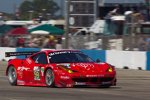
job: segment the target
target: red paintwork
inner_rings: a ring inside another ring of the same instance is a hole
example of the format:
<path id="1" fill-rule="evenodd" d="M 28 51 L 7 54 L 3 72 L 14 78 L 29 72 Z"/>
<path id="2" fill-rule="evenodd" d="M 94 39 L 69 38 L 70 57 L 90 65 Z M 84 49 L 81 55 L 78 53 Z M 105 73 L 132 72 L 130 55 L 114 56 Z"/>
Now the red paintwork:
<path id="1" fill-rule="evenodd" d="M 116 85 L 116 73 L 115 68 L 110 65 L 106 63 L 69 63 L 70 65 L 70 69 L 73 70 L 77 71 L 71 74 L 57 66 L 59 66 L 60 65 L 50 63 L 45 65 L 39 64 L 34 63 L 34 62 L 31 58 L 33 55 L 23 60 L 21 59 L 13 59 L 9 61 L 8 60 L 8 65 L 7 69 L 8 69 L 9 66 L 12 65 L 16 68 L 17 74 L 17 85 L 36 86 L 46 86 L 45 81 L 44 75 L 45 77 L 45 75 L 41 70 L 40 75 L 40 80 L 34 80 L 34 73 L 33 69 L 35 66 L 39 66 L 43 68 L 45 73 L 46 69 L 50 68 L 53 70 L 55 78 L 55 85 L 58 87 L 72 87 L 76 85 L 87 85 L 92 86 L 107 85 L 107 82 L 109 82 L 110 87 L 111 86 Z M 56 51 L 49 50 L 41 51 L 42 52 L 44 52 L 48 55 L 49 52 L 54 52 Z M 111 72 L 107 72 L 107 71 L 109 67 L 113 67 L 113 71 Z M 73 79 L 78 80 L 78 83 L 73 81 Z M 110 79 L 111 79 L 110 81 L 103 81 Z M 7 70 L 6 71 L 6 76 L 7 74 Z M 39 53 L 34 54 L 35 55 Z"/>

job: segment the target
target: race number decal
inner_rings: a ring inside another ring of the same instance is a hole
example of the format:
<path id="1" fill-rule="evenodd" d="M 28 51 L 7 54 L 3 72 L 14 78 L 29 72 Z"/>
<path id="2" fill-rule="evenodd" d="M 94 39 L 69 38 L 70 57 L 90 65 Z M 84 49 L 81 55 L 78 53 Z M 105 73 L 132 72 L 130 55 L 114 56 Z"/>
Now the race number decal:
<path id="1" fill-rule="evenodd" d="M 44 67 L 41 67 L 41 76 L 44 76 Z"/>
<path id="2" fill-rule="evenodd" d="M 40 80 L 40 67 L 36 66 L 34 68 L 34 80 Z"/>

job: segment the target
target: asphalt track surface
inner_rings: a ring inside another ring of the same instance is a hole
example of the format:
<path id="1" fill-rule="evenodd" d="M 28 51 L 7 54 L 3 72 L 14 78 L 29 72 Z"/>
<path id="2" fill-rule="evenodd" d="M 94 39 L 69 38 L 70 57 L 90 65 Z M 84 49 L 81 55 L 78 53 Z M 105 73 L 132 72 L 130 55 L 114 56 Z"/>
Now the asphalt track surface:
<path id="1" fill-rule="evenodd" d="M 8 82 L 7 78 L 5 75 L 6 63 L 2 62 L 0 62 L 0 100 L 150 100 L 150 72 L 148 71 L 131 70 L 127 69 L 117 69 L 117 77 L 118 79 L 117 86 L 115 86 L 108 88 L 95 88 L 89 87 L 91 88 L 85 87 L 65 88 L 55 88 L 39 87 L 19 86 L 11 86 Z"/>

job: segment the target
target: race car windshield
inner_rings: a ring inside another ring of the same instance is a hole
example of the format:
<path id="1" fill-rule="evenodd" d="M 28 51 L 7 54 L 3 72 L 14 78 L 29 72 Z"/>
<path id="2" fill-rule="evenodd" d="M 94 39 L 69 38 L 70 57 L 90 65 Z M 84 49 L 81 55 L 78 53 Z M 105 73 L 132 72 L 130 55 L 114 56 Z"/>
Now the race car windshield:
<path id="1" fill-rule="evenodd" d="M 85 63 L 94 62 L 91 58 L 84 54 L 79 52 L 52 52 L 54 53 L 50 53 L 49 56 L 50 63 L 81 63 L 79 62 Z"/>

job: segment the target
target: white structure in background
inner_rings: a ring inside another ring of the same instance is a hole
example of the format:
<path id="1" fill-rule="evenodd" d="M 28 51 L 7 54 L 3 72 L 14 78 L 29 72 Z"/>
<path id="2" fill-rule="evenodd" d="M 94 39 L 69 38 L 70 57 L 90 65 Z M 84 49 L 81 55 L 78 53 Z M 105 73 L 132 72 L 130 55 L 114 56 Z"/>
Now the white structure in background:
<path id="1" fill-rule="evenodd" d="M 105 20 L 96 20 L 93 25 L 89 28 L 89 32 L 94 33 L 96 33 L 99 34 L 97 33 L 102 34 L 104 33 L 105 25 Z M 112 16 L 111 19 L 113 21 L 124 21 L 125 20 L 125 16 Z"/>
<path id="2" fill-rule="evenodd" d="M 102 39 L 99 39 L 96 41 L 87 42 L 84 44 L 85 48 L 86 49 L 93 49 L 102 50 Z"/>
<path id="3" fill-rule="evenodd" d="M 123 50 L 123 40 L 121 39 L 110 39 L 109 42 L 109 49 L 112 50 Z"/>
<path id="4" fill-rule="evenodd" d="M 89 28 L 85 28 L 79 29 L 75 34 L 74 32 L 73 36 L 82 35 L 82 32 L 86 33 L 90 33 L 103 34 L 104 30 L 105 22 L 105 20 L 96 20 L 92 26 L 88 29 Z"/>
<path id="5" fill-rule="evenodd" d="M 111 19 L 113 21 L 124 21 L 125 20 L 125 16 L 123 15 L 118 15 L 120 16 L 116 15 L 118 16 L 112 16 Z"/>
<path id="6" fill-rule="evenodd" d="M 77 32 L 73 33 L 73 36 L 85 35 L 90 31 L 86 28 L 81 28 L 83 29 L 79 29 Z M 84 33 L 86 34 L 83 34 Z"/>
<path id="7" fill-rule="evenodd" d="M 96 20 L 92 26 L 88 29 L 87 28 L 83 28 L 79 30 L 77 30 L 79 31 L 75 33 L 76 35 L 80 33 L 82 31 L 84 31 L 90 33 L 100 34 L 104 34 L 105 24 L 105 20 Z M 114 16 L 110 18 L 112 19 L 110 20 L 115 21 L 124 21 L 125 20 L 125 16 Z"/>
<path id="8" fill-rule="evenodd" d="M 18 25 L 23 26 L 30 25 L 34 24 L 34 21 L 30 20 L 32 21 L 25 21 L 21 20 L 23 21 L 11 20 L 9 21 L 5 21 L 5 24 L 8 25 Z"/>
<path id="9" fill-rule="evenodd" d="M 65 23 L 65 20 L 53 20 L 43 21 L 40 23 L 36 22 L 38 21 L 31 20 L 27 21 L 21 20 L 22 21 L 18 20 L 20 21 L 16 20 L 11 20 L 9 21 L 5 21 L 4 24 L 9 25 L 14 25 L 23 26 L 27 26 L 28 28 L 29 29 L 30 29 L 36 26 L 43 24 L 50 24 L 54 26 L 59 25 L 63 25 L 64 27 Z"/>
<path id="10" fill-rule="evenodd" d="M 42 21 L 42 24 L 50 24 L 54 26 L 57 25 L 65 25 L 65 20 L 50 20 L 46 21 Z"/>
<path id="11" fill-rule="evenodd" d="M 39 34 L 42 35 L 40 34 L 45 35 L 49 35 L 49 32 L 41 30 L 39 30 L 31 32 L 31 34 L 36 34 L 37 35 Z"/>
<path id="12" fill-rule="evenodd" d="M 93 25 L 89 28 L 89 32 L 94 33 L 99 33 L 103 34 L 104 30 L 105 22 L 105 20 L 96 20 Z"/>

